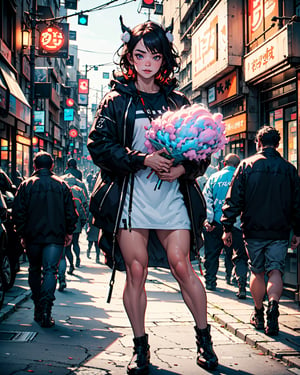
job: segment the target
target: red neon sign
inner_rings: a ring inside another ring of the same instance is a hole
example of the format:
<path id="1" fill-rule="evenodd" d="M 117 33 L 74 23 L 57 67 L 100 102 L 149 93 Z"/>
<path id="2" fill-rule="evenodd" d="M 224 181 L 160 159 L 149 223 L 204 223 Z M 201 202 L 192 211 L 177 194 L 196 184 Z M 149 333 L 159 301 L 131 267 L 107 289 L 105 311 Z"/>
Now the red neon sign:
<path id="1" fill-rule="evenodd" d="M 69 136 L 72 138 L 76 138 L 78 135 L 78 131 L 75 129 L 70 129 L 69 132 Z"/>
<path id="2" fill-rule="evenodd" d="M 56 26 L 51 26 L 42 31 L 40 35 L 40 44 L 41 48 L 47 51 L 53 52 L 57 52 L 58 51 L 63 47 L 65 39 L 64 34 L 62 30 Z"/>
<path id="3" fill-rule="evenodd" d="M 89 80 L 87 79 L 80 78 L 82 79 L 78 79 L 78 93 L 81 94 L 88 94 L 89 92 Z"/>

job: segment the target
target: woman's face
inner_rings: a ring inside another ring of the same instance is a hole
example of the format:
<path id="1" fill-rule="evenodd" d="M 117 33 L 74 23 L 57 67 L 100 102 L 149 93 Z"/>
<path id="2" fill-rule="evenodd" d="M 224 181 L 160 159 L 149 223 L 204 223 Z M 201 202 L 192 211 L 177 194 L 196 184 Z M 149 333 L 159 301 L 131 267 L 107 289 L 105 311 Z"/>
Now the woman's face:
<path id="1" fill-rule="evenodd" d="M 162 64 L 163 60 L 162 54 L 158 53 L 152 53 L 146 48 L 142 38 L 137 44 L 133 50 L 132 55 L 128 55 L 128 59 L 131 64 L 134 65 L 137 75 L 144 79 L 150 79 L 154 77 L 160 69 Z"/>

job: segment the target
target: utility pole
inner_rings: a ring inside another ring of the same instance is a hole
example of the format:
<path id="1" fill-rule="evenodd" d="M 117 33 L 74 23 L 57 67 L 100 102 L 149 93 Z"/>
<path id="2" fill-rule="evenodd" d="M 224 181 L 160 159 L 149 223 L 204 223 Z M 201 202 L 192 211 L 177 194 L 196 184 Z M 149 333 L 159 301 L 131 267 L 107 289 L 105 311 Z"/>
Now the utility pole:
<path id="1" fill-rule="evenodd" d="M 30 92 L 29 101 L 31 108 L 30 132 L 30 136 L 31 142 L 29 156 L 29 176 L 33 171 L 33 148 L 32 141 L 34 133 L 34 123 L 35 101 L 35 55 L 36 33 L 36 27 L 37 21 L 36 23 L 37 7 L 37 0 L 32 0 L 32 6 L 30 18 L 31 22 L 31 36 L 30 57 Z"/>

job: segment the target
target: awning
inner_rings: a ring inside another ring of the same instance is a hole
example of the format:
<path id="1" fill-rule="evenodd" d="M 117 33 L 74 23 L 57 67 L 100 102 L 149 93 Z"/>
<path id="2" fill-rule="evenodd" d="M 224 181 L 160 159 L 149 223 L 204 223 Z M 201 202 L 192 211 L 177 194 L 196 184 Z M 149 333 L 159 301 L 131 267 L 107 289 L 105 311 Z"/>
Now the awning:
<path id="1" fill-rule="evenodd" d="M 31 108 L 19 84 L 16 79 L 15 75 L 5 64 L 0 61 L 0 85 L 4 88 L 3 86 L 5 85 L 5 89 L 9 91 L 9 113 L 28 124 L 30 124 L 30 112 Z"/>

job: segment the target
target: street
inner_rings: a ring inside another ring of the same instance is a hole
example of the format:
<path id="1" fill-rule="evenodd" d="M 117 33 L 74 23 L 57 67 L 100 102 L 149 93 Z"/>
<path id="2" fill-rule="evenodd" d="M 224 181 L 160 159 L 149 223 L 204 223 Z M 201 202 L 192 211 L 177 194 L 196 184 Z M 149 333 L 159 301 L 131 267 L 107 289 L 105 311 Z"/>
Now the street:
<path id="1" fill-rule="evenodd" d="M 106 304 L 110 271 L 105 265 L 95 263 L 95 253 L 93 248 L 92 259 L 86 257 L 87 244 L 84 232 L 81 236 L 81 259 L 82 267 L 76 268 L 73 276 L 67 275 L 67 287 L 64 292 L 57 291 L 53 314 L 56 324 L 54 328 L 41 328 L 33 319 L 33 304 L 30 298 L 26 300 L 10 315 L 0 323 L 0 375 L 21 375 L 31 373 L 41 375 L 50 374 L 61 375 L 74 374 L 87 375 L 126 374 L 126 368 L 132 354 L 132 332 L 122 304 L 122 292 L 125 278 L 125 274 L 117 272 L 113 296 L 110 304 Z M 150 374 L 173 375 L 191 375 L 209 373 L 196 365 L 196 348 L 192 317 L 183 302 L 176 283 L 167 269 L 150 269 L 146 286 L 148 301 L 146 324 L 151 350 L 151 359 Z M 216 306 L 216 294 L 208 293 L 208 303 L 209 321 L 212 327 L 212 336 L 215 350 L 219 358 L 219 366 L 215 374 L 243 375 L 254 374 L 299 374 L 298 369 L 290 369 L 282 362 L 264 354 L 234 335 L 221 324 L 212 319 L 212 312 Z M 28 290 L 27 275 L 28 262 L 21 266 L 15 286 Z M 242 308 L 244 302 L 239 302 Z M 247 303 L 253 302 L 248 298 Z"/>

